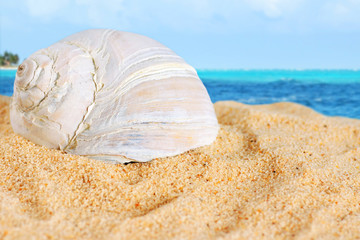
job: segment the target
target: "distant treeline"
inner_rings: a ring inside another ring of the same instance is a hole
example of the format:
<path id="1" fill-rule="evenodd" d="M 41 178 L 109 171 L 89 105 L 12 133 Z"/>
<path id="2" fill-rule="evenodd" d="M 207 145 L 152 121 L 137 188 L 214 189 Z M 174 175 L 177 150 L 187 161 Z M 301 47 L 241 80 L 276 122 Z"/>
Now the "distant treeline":
<path id="1" fill-rule="evenodd" d="M 8 66 L 17 65 L 19 61 L 19 56 L 16 54 L 15 54 L 5 51 L 4 54 L 0 54 L 0 66 Z"/>

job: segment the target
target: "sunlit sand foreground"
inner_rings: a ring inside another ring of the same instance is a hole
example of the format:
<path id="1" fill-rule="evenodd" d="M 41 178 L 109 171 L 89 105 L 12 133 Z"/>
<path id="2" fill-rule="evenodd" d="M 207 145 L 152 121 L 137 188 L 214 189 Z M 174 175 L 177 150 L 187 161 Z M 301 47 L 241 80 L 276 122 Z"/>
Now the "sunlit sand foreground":
<path id="1" fill-rule="evenodd" d="M 175 157 L 154 160 L 150 162 L 114 165 L 52 150 L 36 145 L 13 133 L 9 120 L 8 97 L 0 97 L 0 239 L 43 239 L 47 238 L 64 239 L 72 238 L 79 239 L 245 239 L 253 238 L 282 239 L 296 238 L 301 239 L 331 239 L 335 238 L 360 239 L 360 120 L 325 117 L 304 106 L 291 103 L 282 103 L 258 106 L 251 106 L 233 102 L 219 102 L 214 105 L 221 128 L 217 140 L 210 146 L 199 148 Z"/>

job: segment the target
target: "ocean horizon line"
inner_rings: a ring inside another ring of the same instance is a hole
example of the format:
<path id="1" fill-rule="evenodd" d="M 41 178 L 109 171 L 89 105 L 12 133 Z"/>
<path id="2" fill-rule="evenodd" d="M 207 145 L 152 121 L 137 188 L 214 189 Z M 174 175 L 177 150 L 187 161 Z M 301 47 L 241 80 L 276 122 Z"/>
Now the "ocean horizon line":
<path id="1" fill-rule="evenodd" d="M 360 67 L 358 68 L 194 68 L 198 71 L 353 71 L 355 72 L 360 71 Z"/>
<path id="2" fill-rule="evenodd" d="M 280 70 L 253 70 L 235 69 L 229 70 L 210 69 L 206 70 L 198 70 L 197 72 L 200 79 L 206 88 L 213 103 L 214 102 L 231 100 L 247 104 L 268 104 L 276 102 L 295 102 L 312 108 L 317 111 L 330 116 L 335 116 L 335 115 L 360 119 L 359 99 L 360 93 L 360 71 L 348 70 L 288 70 L 284 69 Z M 0 70 L 0 95 L 13 96 L 13 89 L 16 76 L 16 69 L 9 69 L 5 70 Z"/>
<path id="3" fill-rule="evenodd" d="M 360 71 L 360 67 L 358 68 L 199 68 L 193 67 L 198 71 L 217 71 L 221 72 L 230 71 L 353 71 L 355 72 Z M 0 66 L 0 70 L 17 70 L 18 65 L 9 67 Z"/>

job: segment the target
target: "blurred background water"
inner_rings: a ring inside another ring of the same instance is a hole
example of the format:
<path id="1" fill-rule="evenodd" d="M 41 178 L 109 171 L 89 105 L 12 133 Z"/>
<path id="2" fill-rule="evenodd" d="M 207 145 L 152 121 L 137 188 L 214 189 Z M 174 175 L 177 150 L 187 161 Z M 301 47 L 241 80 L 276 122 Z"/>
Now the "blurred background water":
<path id="1" fill-rule="evenodd" d="M 302 104 L 328 116 L 341 116 L 360 119 L 360 70 L 226 70 L 198 70 L 198 74 L 208 91 L 213 102 L 231 100 L 247 104 L 266 104 L 278 102 L 293 102 Z M 16 70 L 0 70 L 0 94 L 8 96 L 12 95 Z"/>

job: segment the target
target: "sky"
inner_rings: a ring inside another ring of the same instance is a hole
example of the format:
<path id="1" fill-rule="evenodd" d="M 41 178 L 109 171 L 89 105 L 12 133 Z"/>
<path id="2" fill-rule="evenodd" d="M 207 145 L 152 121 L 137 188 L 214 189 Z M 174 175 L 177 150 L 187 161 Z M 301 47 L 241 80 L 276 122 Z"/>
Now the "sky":
<path id="1" fill-rule="evenodd" d="M 183 0 L 179 1 L 173 0 L 1 0 L 0 52 L 8 51 L 19 54 L 21 61 L 37 50 L 44 48 L 73 33 L 92 28 L 108 28 L 142 34 L 157 40 L 174 51 L 197 69 L 356 69 L 360 69 L 360 0 Z"/>

